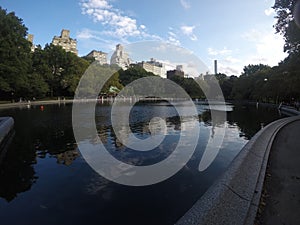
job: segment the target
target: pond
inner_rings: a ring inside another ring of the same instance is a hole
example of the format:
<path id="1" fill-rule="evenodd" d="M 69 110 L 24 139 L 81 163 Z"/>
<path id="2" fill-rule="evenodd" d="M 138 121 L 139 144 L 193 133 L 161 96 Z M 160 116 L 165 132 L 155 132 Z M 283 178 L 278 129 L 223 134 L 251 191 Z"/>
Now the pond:
<path id="1" fill-rule="evenodd" d="M 60 224 L 80 225 L 85 224 L 103 224 L 107 225 L 130 224 L 174 224 L 201 196 L 221 173 L 225 171 L 229 164 L 251 137 L 264 126 L 281 117 L 277 109 L 270 107 L 259 107 L 248 105 L 236 105 L 227 107 L 227 128 L 223 143 L 218 155 L 211 165 L 204 172 L 199 172 L 198 166 L 210 136 L 214 134 L 219 127 L 212 125 L 210 111 L 207 105 L 196 104 L 199 116 L 200 135 L 196 149 L 191 159 L 177 174 L 162 182 L 153 185 L 137 187 L 121 185 L 110 181 L 99 175 L 85 161 L 77 147 L 72 128 L 72 104 L 66 104 L 56 105 L 34 106 L 24 108 L 0 109 L 0 116 L 12 116 L 15 121 L 15 135 L 5 157 L 0 165 L 0 219 L 2 225 L 11 224 L 45 225 Z M 160 161 L 172 153 L 172 145 L 178 141 L 181 129 L 180 120 L 175 109 L 169 105 L 163 103 L 152 103 L 136 104 L 131 111 L 130 122 L 130 127 L 135 136 L 141 139 L 149 137 L 150 133 L 148 128 L 149 120 L 154 116 L 159 116 L 165 118 L 167 127 L 167 134 L 160 151 L 150 151 L 142 154 L 127 148 L 117 139 L 112 127 L 110 117 L 111 107 L 108 103 L 98 104 L 95 111 L 95 118 L 98 134 L 103 144 L 114 157 L 125 162 L 137 165 L 149 165 Z"/>

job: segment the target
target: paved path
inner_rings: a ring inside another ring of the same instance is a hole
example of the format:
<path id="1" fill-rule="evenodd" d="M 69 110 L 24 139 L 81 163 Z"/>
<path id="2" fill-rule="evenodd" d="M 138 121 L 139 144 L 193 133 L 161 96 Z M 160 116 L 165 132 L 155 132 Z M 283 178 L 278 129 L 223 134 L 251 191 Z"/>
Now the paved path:
<path id="1" fill-rule="evenodd" d="M 300 119 L 283 127 L 278 133 L 273 143 L 270 153 L 266 179 L 264 189 L 265 191 L 262 203 L 261 205 L 265 205 L 262 210 L 262 212 L 258 219 L 257 224 L 270 225 L 300 225 Z"/>

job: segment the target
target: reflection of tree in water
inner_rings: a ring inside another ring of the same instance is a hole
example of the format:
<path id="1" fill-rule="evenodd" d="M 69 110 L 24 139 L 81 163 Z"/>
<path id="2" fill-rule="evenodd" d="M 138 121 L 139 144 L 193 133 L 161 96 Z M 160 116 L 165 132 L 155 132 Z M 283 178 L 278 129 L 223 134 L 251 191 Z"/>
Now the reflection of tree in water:
<path id="1" fill-rule="evenodd" d="M 215 136 L 216 131 L 216 127 L 224 127 L 224 113 L 219 111 L 214 111 L 215 118 L 213 122 L 212 123 L 211 112 L 212 111 L 208 110 L 199 115 L 199 120 L 203 122 L 204 124 L 204 126 L 211 127 L 211 138 L 214 138 Z"/>
<path id="2" fill-rule="evenodd" d="M 16 198 L 17 194 L 24 192 L 30 189 L 32 185 L 37 179 L 33 166 L 36 162 L 36 156 L 34 151 L 28 147 L 30 142 L 30 135 L 26 135 L 26 139 L 22 140 L 23 144 L 21 148 L 18 144 L 20 140 L 18 136 L 16 135 L 5 156 L 0 166 L 0 196 L 9 202 Z"/>
<path id="3" fill-rule="evenodd" d="M 257 109 L 255 106 L 247 105 L 237 105 L 234 111 L 229 113 L 227 118 L 230 125 L 234 125 L 235 124 L 240 128 L 241 132 L 240 136 L 244 136 L 246 139 L 250 139 L 264 126 L 279 118 L 279 116 L 278 112 L 275 108 L 266 106 L 262 106 Z"/>
<path id="4" fill-rule="evenodd" d="M 148 138 L 151 134 L 149 127 L 149 122 L 151 121 L 144 121 L 140 122 L 132 123 L 130 125 L 130 130 L 123 129 L 123 127 L 121 126 L 117 128 L 113 129 L 111 125 L 107 126 L 97 126 L 98 134 L 99 137 L 102 143 L 105 144 L 109 143 L 110 138 L 117 149 L 117 150 L 121 150 L 122 147 L 124 147 L 124 145 L 117 137 L 115 133 L 117 129 L 118 133 L 119 132 L 120 137 L 121 135 L 125 139 L 129 137 L 129 132 L 131 132 L 139 138 L 141 139 Z M 181 124 L 180 117 L 178 116 L 173 116 L 175 117 L 166 118 L 166 120 L 167 126 L 171 127 L 175 130 L 180 131 L 181 129 Z M 93 142 L 94 139 L 90 140 Z"/>
<path id="5" fill-rule="evenodd" d="M 47 153 L 51 157 L 57 158 L 57 162 L 63 162 L 60 160 L 64 159 L 64 164 L 68 165 L 79 155 L 74 144 L 74 139 L 71 124 L 71 118 L 67 112 L 64 116 L 54 117 L 56 106 L 53 106 L 41 113 L 37 110 L 21 111 L 15 110 L 11 110 L 10 115 L 14 117 L 16 134 L 0 166 L 0 196 L 8 201 L 12 201 L 20 193 L 30 190 L 32 185 L 38 180 L 34 168 L 38 158 L 42 159 L 47 157 Z"/>
<path id="6" fill-rule="evenodd" d="M 71 165 L 75 159 L 79 157 L 80 155 L 78 150 L 76 149 L 72 150 L 71 150 L 60 153 L 55 156 L 57 159 L 57 163 L 66 165 L 67 166 Z"/>
<path id="7" fill-rule="evenodd" d="M 266 106 L 262 106 L 257 109 L 255 106 L 249 105 L 235 105 L 235 109 L 233 111 L 227 112 L 227 121 L 230 126 L 238 126 L 240 130 L 240 137 L 244 137 L 248 140 L 252 138 L 257 132 L 267 124 L 279 118 L 279 115 L 277 110 L 271 107 Z M 212 126 L 212 134 L 214 131 L 214 127 L 223 124 L 221 120 L 220 121 L 216 120 L 216 122 L 213 127 L 211 120 L 211 114 L 209 110 L 206 110 L 203 114 L 199 115 L 199 119 L 204 122 L 204 126 Z M 218 115 L 217 111 L 214 112 Z"/>

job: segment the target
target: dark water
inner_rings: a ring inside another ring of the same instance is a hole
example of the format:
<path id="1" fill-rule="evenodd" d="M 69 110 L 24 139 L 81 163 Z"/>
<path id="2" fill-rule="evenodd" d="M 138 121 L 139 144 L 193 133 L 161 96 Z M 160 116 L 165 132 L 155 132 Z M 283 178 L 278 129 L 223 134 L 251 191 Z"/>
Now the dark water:
<path id="1" fill-rule="evenodd" d="M 264 126 L 280 117 L 276 109 L 264 107 L 257 108 L 253 106 L 236 106 L 227 113 L 227 130 L 221 150 L 217 157 L 208 169 L 203 172 L 198 172 L 198 165 L 210 135 L 214 135 L 218 127 L 212 127 L 210 113 L 205 106 L 198 105 L 199 121 L 201 132 L 197 148 L 192 158 L 184 168 L 168 180 L 151 186 L 139 187 L 124 186 L 111 182 L 100 176 L 89 167 L 78 151 L 73 134 L 71 113 L 72 105 L 47 105 L 42 112 L 39 106 L 28 108 L 20 108 L 0 110 L 0 116 L 12 116 L 15 120 L 15 135 L 12 143 L 4 159 L 0 165 L 0 225 L 13 224 L 43 225 L 50 224 L 98 224 L 112 225 L 127 224 L 172 224 L 183 215 L 225 169 L 240 150 L 251 137 Z M 101 140 L 112 155 L 118 159 L 138 165 L 148 165 L 159 161 L 171 154 L 172 150 L 171 145 L 178 140 L 181 129 L 179 119 L 174 108 L 162 103 L 158 104 L 136 105 L 131 113 L 131 129 L 137 137 L 143 139 L 150 135 L 147 125 L 152 116 L 163 116 L 171 133 L 164 142 L 165 152 L 152 151 L 146 154 L 140 155 L 122 145 L 117 139 L 112 129 L 109 117 L 111 108 L 109 105 L 99 105 L 96 109 L 96 122 L 99 136 Z"/>

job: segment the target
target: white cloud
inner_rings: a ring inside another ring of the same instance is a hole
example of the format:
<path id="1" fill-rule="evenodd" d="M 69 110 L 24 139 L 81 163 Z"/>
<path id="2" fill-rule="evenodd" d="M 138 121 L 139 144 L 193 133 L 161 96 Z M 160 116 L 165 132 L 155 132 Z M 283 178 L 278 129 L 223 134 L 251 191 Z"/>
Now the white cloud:
<path id="1" fill-rule="evenodd" d="M 238 53 L 239 55 L 239 50 L 231 50 L 226 47 L 221 48 L 223 49 L 219 49 L 209 48 L 207 50 L 209 55 L 213 57 L 214 58 L 210 58 L 211 63 L 212 62 L 216 59 L 218 60 L 218 73 L 223 73 L 229 75 L 239 75 L 241 72 L 242 67 L 244 62 L 241 59 L 237 58 Z M 211 64 L 210 69 L 210 71 L 214 71 L 213 64 Z"/>
<path id="2" fill-rule="evenodd" d="M 89 29 L 83 29 L 82 31 L 78 32 L 76 37 L 78 38 L 76 39 L 83 39 L 81 40 L 85 39 L 88 39 L 95 38 L 95 37 Z"/>
<path id="3" fill-rule="evenodd" d="M 175 32 L 173 28 L 169 27 L 169 29 L 167 41 L 168 43 L 173 44 L 177 46 L 180 46 L 181 44 L 181 43 L 178 38 L 176 33 Z"/>
<path id="4" fill-rule="evenodd" d="M 218 72 L 227 74 L 228 75 L 234 74 L 237 75 L 241 74 L 242 70 L 245 65 L 252 64 L 258 64 L 262 63 L 271 66 L 275 66 L 288 55 L 283 52 L 284 41 L 282 37 L 278 34 L 274 34 L 272 30 L 259 30 L 253 29 L 241 35 L 242 38 L 241 42 L 245 41 L 244 46 L 248 47 L 241 52 L 241 50 L 231 50 L 225 47 L 221 49 L 208 48 L 208 53 L 212 58 L 210 60 L 212 63 L 214 59 L 218 59 Z M 213 71 L 213 65 L 209 68 Z M 243 53 L 243 55 L 240 54 Z"/>
<path id="5" fill-rule="evenodd" d="M 109 9 L 113 7 L 107 2 L 109 1 L 105 0 L 90 0 L 88 1 L 82 1 L 82 7 L 84 8 L 91 9 L 95 9 L 99 8 L 104 9 Z"/>
<path id="6" fill-rule="evenodd" d="M 253 29 L 249 31 L 243 34 L 242 33 L 242 38 L 248 41 L 253 42 L 259 41 L 259 40 L 262 36 L 261 32 L 257 31 L 259 30 Z"/>
<path id="7" fill-rule="evenodd" d="M 208 48 L 208 54 L 212 56 L 217 56 L 230 55 L 232 52 L 232 50 L 227 49 L 227 47 L 222 48 L 224 49 L 218 50 L 212 48 Z"/>
<path id="8" fill-rule="evenodd" d="M 219 57 L 218 58 L 218 73 L 223 73 L 229 76 L 232 75 L 240 75 L 241 73 L 241 71 L 244 65 L 242 60 L 235 58 L 232 56 L 223 56 Z M 213 63 L 216 58 L 210 58 L 210 62 L 212 62 L 209 67 L 210 72 L 214 71 L 214 63 Z"/>
<path id="9" fill-rule="evenodd" d="M 267 9 L 264 11 L 266 16 L 270 16 L 275 14 L 275 10 L 272 8 L 268 8 L 270 9 Z"/>
<path id="10" fill-rule="evenodd" d="M 232 64 L 240 63 L 242 61 L 239 59 L 235 58 L 231 56 L 229 56 L 225 58 L 221 61 L 225 62 L 223 63 Z"/>
<path id="11" fill-rule="evenodd" d="M 82 9 L 83 14 L 91 16 L 95 22 L 101 22 L 107 29 L 107 33 L 113 36 L 122 37 L 139 36 L 143 34 L 142 31 L 145 27 L 144 25 L 138 26 L 136 20 L 126 15 L 118 9 L 114 8 L 109 2 L 108 0 L 82 0 L 80 4 Z"/>
<path id="12" fill-rule="evenodd" d="M 177 36 L 174 32 L 170 31 L 168 32 L 169 36 L 176 37 Z"/>
<path id="13" fill-rule="evenodd" d="M 169 36 L 167 42 L 174 45 L 179 46 L 181 45 L 180 41 L 175 37 Z"/>
<path id="14" fill-rule="evenodd" d="M 101 49 L 102 51 L 106 51 L 109 52 L 115 49 L 116 41 L 113 39 L 109 39 L 105 38 L 103 32 L 87 29 L 83 29 L 78 32 L 77 33 L 76 38 L 80 43 L 82 47 L 86 49 L 86 51 L 90 51 L 92 49 L 96 49 L 94 48 Z"/>
<path id="15" fill-rule="evenodd" d="M 273 34 L 272 32 L 253 30 L 252 30 L 242 36 L 248 41 L 253 43 L 255 48 L 255 52 L 248 58 L 249 63 L 254 64 L 260 63 L 267 64 L 271 66 L 275 66 L 276 65 L 287 56 L 287 54 L 283 52 L 284 40 L 279 34 Z"/>
<path id="16" fill-rule="evenodd" d="M 180 0 L 180 2 L 183 7 L 183 8 L 188 9 L 191 7 L 190 3 L 186 0 Z"/>
<path id="17" fill-rule="evenodd" d="M 195 26 L 182 26 L 181 28 L 181 32 L 182 31 L 184 35 L 188 36 L 192 41 L 195 41 L 199 39 L 197 37 L 194 33 Z"/>
<path id="18" fill-rule="evenodd" d="M 234 75 L 239 75 L 240 73 L 240 69 L 239 67 L 234 65 L 228 66 L 222 63 L 219 63 L 218 66 L 218 73 L 223 73 L 229 76 Z"/>

